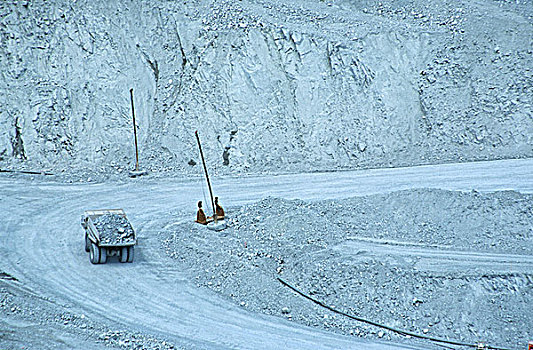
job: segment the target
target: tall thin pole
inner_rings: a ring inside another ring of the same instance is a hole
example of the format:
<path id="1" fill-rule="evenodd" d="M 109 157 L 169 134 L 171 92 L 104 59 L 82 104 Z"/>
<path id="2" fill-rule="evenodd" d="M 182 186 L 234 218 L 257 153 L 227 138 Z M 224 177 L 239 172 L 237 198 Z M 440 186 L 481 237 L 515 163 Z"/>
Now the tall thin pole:
<path id="1" fill-rule="evenodd" d="M 133 122 L 134 133 L 135 143 L 135 152 L 136 158 L 135 171 L 137 171 L 139 170 L 139 166 L 138 147 L 137 137 L 136 126 L 135 116 L 134 107 L 133 90 L 132 88 L 130 89 L 131 103 L 132 110 Z"/>
<path id="2" fill-rule="evenodd" d="M 205 172 L 211 199 L 213 211 L 213 217 L 216 222 L 216 213 L 214 203 L 212 190 L 210 182 L 206 165 L 199 137 L 198 131 L 195 131 L 195 135 L 197 140 L 203 165 Z"/>

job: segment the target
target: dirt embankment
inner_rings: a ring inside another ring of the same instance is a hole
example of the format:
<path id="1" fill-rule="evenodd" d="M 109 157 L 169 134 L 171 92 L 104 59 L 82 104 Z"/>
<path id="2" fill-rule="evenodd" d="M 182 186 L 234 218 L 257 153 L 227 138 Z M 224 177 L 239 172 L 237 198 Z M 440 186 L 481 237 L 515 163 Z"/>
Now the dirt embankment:
<path id="1" fill-rule="evenodd" d="M 187 223 L 162 234 L 164 250 L 179 264 L 190 270 L 191 278 L 198 286 L 211 289 L 247 309 L 285 318 L 308 325 L 360 337 L 401 341 L 413 341 L 376 327 L 357 322 L 328 311 L 293 293 L 276 280 L 278 276 L 315 298 L 344 312 L 397 328 L 439 338 L 452 339 L 468 343 L 480 342 L 511 348 L 523 348 L 527 340 L 532 338 L 533 320 L 531 315 L 532 285 L 533 196 L 510 192 L 483 194 L 475 192 L 464 193 L 435 190 L 412 190 L 346 200 L 312 203 L 271 198 L 240 208 L 229 208 L 230 227 L 221 233 L 210 231 L 193 223 Z"/>

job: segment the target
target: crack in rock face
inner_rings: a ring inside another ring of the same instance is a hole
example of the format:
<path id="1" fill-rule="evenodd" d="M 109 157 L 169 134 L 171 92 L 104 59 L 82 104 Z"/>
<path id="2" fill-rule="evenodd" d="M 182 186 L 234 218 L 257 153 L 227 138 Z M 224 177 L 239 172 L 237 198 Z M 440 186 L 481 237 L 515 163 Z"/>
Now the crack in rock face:
<path id="1" fill-rule="evenodd" d="M 24 145 L 21 132 L 21 128 L 19 124 L 19 118 L 15 118 L 15 134 L 12 140 L 13 157 L 17 158 L 22 159 L 27 159 L 25 152 Z"/>

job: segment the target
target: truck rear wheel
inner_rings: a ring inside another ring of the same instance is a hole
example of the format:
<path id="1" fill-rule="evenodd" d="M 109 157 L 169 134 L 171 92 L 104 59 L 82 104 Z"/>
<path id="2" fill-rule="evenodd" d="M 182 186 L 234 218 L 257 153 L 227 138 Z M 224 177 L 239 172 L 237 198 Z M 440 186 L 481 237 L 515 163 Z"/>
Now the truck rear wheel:
<path id="1" fill-rule="evenodd" d="M 107 259 L 107 252 L 106 248 L 101 247 L 99 248 L 100 252 L 99 257 L 100 255 L 99 263 L 104 264 L 106 263 Z"/>
<path id="2" fill-rule="evenodd" d="M 120 256 L 119 259 L 121 263 L 126 263 L 128 259 L 128 247 L 122 247 L 120 252 Z"/>
<path id="3" fill-rule="evenodd" d="M 134 246 L 130 246 L 128 247 L 127 248 L 127 257 L 128 255 L 127 261 L 128 263 L 132 263 L 134 258 Z"/>
<path id="4" fill-rule="evenodd" d="M 91 241 L 89 240 L 87 232 L 85 232 L 85 251 L 87 252 L 91 251 L 90 250 Z"/>
<path id="5" fill-rule="evenodd" d="M 98 246 L 95 245 L 97 244 L 91 243 L 90 250 L 90 260 L 92 264 L 98 264 L 100 260 L 100 250 Z"/>

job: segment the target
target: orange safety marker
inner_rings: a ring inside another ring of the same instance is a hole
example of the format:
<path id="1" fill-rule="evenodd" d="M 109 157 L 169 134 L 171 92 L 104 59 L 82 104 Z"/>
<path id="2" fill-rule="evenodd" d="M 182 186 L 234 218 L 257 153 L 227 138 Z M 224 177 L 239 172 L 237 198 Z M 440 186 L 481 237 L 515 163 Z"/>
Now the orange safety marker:
<path id="1" fill-rule="evenodd" d="M 528 350 L 533 350 L 533 341 L 529 341 Z"/>

